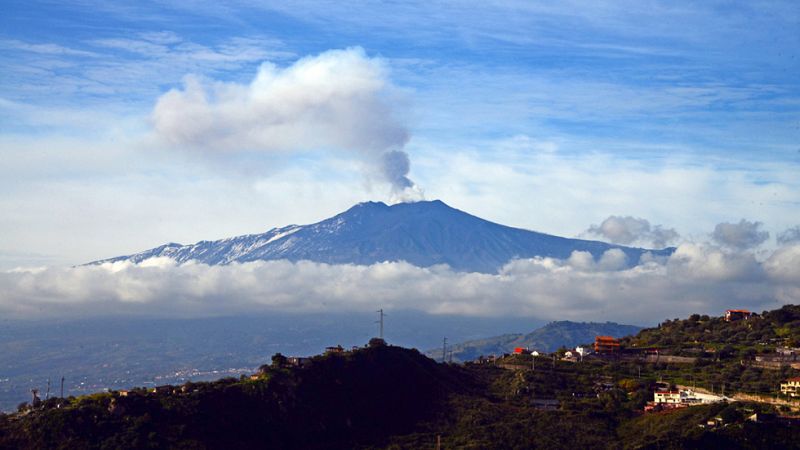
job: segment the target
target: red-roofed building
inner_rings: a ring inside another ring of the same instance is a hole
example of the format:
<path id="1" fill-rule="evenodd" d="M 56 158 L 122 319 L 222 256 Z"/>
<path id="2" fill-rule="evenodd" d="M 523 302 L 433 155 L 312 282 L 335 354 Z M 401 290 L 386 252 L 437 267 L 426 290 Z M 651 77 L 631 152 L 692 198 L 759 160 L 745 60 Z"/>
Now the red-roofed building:
<path id="1" fill-rule="evenodd" d="M 619 340 L 610 336 L 596 336 L 594 347 L 594 351 L 597 353 L 615 353 L 619 352 L 620 348 L 620 344 Z"/>
<path id="2" fill-rule="evenodd" d="M 749 319 L 752 314 L 749 310 L 739 309 L 726 309 L 725 320 L 729 322 L 741 320 L 745 320 Z"/>
<path id="3" fill-rule="evenodd" d="M 514 354 L 519 354 L 526 353 L 527 349 L 525 349 L 527 348 L 518 347 L 514 348 Z"/>

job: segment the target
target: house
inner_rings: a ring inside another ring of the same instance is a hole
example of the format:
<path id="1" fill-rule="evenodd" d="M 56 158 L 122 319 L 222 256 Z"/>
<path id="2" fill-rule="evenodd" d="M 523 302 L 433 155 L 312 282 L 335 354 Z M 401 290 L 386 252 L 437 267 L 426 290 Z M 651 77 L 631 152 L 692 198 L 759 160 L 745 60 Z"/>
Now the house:
<path id="1" fill-rule="evenodd" d="M 338 345 L 334 347 L 326 347 L 325 354 L 340 354 L 344 353 L 344 348 L 340 345 Z"/>
<path id="2" fill-rule="evenodd" d="M 168 394 L 172 392 L 172 386 L 168 385 L 161 385 L 163 386 L 158 386 L 151 388 L 150 392 L 156 394 Z"/>
<path id="3" fill-rule="evenodd" d="M 620 348 L 620 344 L 619 340 L 610 336 L 596 336 L 594 347 L 594 352 L 601 354 L 608 354 L 615 353 L 619 352 Z"/>
<path id="4" fill-rule="evenodd" d="M 515 348 L 514 349 L 514 354 L 522 354 L 527 352 L 527 348 L 517 347 Z"/>
<path id="5" fill-rule="evenodd" d="M 127 397 L 129 395 L 129 391 L 125 390 L 119 390 L 118 393 L 119 396 L 122 397 Z"/>
<path id="6" fill-rule="evenodd" d="M 800 356 L 800 348 L 780 347 L 776 349 L 776 353 L 786 358 L 790 358 L 793 360 L 797 359 L 798 356 Z"/>
<path id="7" fill-rule="evenodd" d="M 679 391 L 655 391 L 654 394 L 654 403 L 659 404 L 678 404 L 682 403 L 681 399 L 681 395 Z"/>
<path id="8" fill-rule="evenodd" d="M 302 367 L 306 366 L 311 363 L 311 358 L 307 357 L 300 357 L 294 356 L 287 358 L 287 365 L 293 367 Z"/>
<path id="9" fill-rule="evenodd" d="M 582 357 L 584 357 L 591 353 L 591 350 L 587 347 L 585 347 L 579 346 L 575 348 L 575 352 Z"/>
<path id="10" fill-rule="evenodd" d="M 781 391 L 781 394 L 786 395 L 792 397 L 800 397 L 800 377 L 795 377 L 793 378 L 789 378 L 786 383 L 781 383 L 780 387 Z"/>
<path id="11" fill-rule="evenodd" d="M 752 314 L 749 310 L 739 309 L 727 309 L 725 315 L 725 320 L 729 322 L 741 320 L 746 320 L 750 318 Z"/>
<path id="12" fill-rule="evenodd" d="M 531 352 L 531 355 L 535 357 L 538 356 L 540 356 L 540 353 L 539 352 L 534 350 L 534 351 Z"/>

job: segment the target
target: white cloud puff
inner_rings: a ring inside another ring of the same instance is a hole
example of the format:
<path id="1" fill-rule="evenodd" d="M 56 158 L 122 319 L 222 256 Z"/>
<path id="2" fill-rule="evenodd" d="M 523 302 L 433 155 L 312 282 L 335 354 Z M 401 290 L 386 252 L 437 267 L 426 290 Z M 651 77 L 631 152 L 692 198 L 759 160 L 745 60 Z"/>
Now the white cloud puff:
<path id="1" fill-rule="evenodd" d="M 717 224 L 711 238 L 720 244 L 735 249 L 747 249 L 755 247 L 766 241 L 769 237 L 769 232 L 761 230 L 763 224 L 757 221 L 753 222 L 741 219 L 739 223 L 721 223 Z"/>
<path id="2" fill-rule="evenodd" d="M 380 305 L 387 309 L 414 309 L 432 313 L 486 316 L 527 316 L 545 319 L 606 320 L 640 323 L 650 323 L 695 312 L 717 314 L 729 307 L 745 307 L 757 310 L 774 308 L 789 302 L 800 302 L 800 278 L 794 269 L 800 261 L 800 246 L 783 247 L 761 264 L 750 255 L 725 252 L 712 246 L 682 245 L 666 262 L 650 261 L 623 270 L 624 256 L 609 250 L 597 263 L 578 251 L 566 260 L 539 258 L 511 261 L 497 275 L 455 272 L 446 266 L 419 268 L 403 262 L 375 264 L 370 266 L 332 265 L 309 262 L 270 261 L 216 266 L 192 263 L 177 265 L 169 259 L 149 260 L 138 265 L 126 262 L 70 268 L 20 269 L 0 273 L 0 313 L 5 317 L 28 317 L 132 313 L 172 316 L 197 316 L 241 313 L 261 310 L 304 311 L 363 311 Z"/>
<path id="3" fill-rule="evenodd" d="M 782 245 L 800 242 L 800 225 L 798 225 L 787 229 L 777 234 L 776 239 L 777 243 Z"/>
<path id="4" fill-rule="evenodd" d="M 155 129 L 159 135 L 172 143 L 210 150 L 228 151 L 249 150 L 278 151 L 304 150 L 329 146 L 366 151 L 380 150 L 405 145 L 409 133 L 399 120 L 387 97 L 391 88 L 384 63 L 379 59 L 368 58 L 360 47 L 344 50 L 330 50 L 319 55 L 302 58 L 289 67 L 281 68 L 269 62 L 263 63 L 250 84 L 207 82 L 192 76 L 186 77 L 183 89 L 169 91 L 158 100 L 152 116 Z"/>
<path id="5" fill-rule="evenodd" d="M 628 216 L 615 216 L 611 215 L 598 225 L 591 225 L 586 233 L 603 238 L 613 243 L 627 245 L 637 243 L 644 245 L 661 248 L 665 247 L 679 238 L 679 234 L 673 229 L 668 229 L 658 225 L 651 226 L 650 222 L 645 219 Z"/>

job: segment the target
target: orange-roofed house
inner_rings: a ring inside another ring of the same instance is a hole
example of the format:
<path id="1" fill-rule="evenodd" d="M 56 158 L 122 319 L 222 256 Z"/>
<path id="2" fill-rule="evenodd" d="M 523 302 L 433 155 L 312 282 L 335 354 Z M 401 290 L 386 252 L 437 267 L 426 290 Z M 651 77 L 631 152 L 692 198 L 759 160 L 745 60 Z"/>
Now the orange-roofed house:
<path id="1" fill-rule="evenodd" d="M 620 344 L 619 340 L 610 336 L 596 336 L 594 347 L 594 351 L 597 353 L 614 353 L 619 352 L 620 348 Z"/>
<path id="2" fill-rule="evenodd" d="M 725 316 L 725 320 L 729 322 L 734 321 L 743 320 L 747 320 L 753 314 L 749 310 L 739 309 L 727 309 Z"/>
<path id="3" fill-rule="evenodd" d="M 527 348 L 518 347 L 514 348 L 514 354 L 519 354 L 526 353 L 527 349 L 525 349 Z"/>

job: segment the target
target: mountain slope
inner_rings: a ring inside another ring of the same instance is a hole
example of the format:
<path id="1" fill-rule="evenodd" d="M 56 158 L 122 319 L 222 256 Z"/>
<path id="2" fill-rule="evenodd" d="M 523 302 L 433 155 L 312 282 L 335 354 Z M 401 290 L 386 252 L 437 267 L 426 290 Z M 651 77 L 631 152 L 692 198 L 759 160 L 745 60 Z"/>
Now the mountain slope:
<path id="1" fill-rule="evenodd" d="M 565 238 L 496 224 L 457 210 L 437 200 L 412 203 L 403 203 L 390 206 L 380 202 L 361 203 L 338 215 L 311 225 L 293 225 L 273 229 L 261 234 L 247 235 L 215 241 L 202 241 L 192 245 L 168 244 L 140 253 L 97 261 L 90 264 L 128 260 L 136 263 L 152 257 L 170 257 L 181 263 L 191 260 L 211 265 L 262 260 L 286 259 L 292 261 L 306 260 L 334 264 L 354 264 L 365 265 L 387 261 L 405 261 L 417 266 L 426 267 L 438 264 L 446 264 L 458 271 L 494 273 L 513 258 L 547 257 L 566 258 L 574 251 L 588 251 L 597 259 L 606 251 L 613 248 L 623 250 L 630 264 L 636 264 L 644 252 L 648 251 L 656 255 L 670 255 L 674 249 L 648 250 L 619 246 L 601 242 Z"/>
<path id="2" fill-rule="evenodd" d="M 451 346 L 453 358 L 460 361 L 471 361 L 482 355 L 510 353 L 517 347 L 524 347 L 537 350 L 541 352 L 552 352 L 563 346 L 570 348 L 582 344 L 593 342 L 596 336 L 601 335 L 620 337 L 632 335 L 640 331 L 641 327 L 610 322 L 600 323 L 586 322 L 554 321 L 527 334 L 509 334 L 478 340 L 469 341 Z M 432 350 L 427 353 L 433 357 L 439 356 L 442 351 Z"/>

